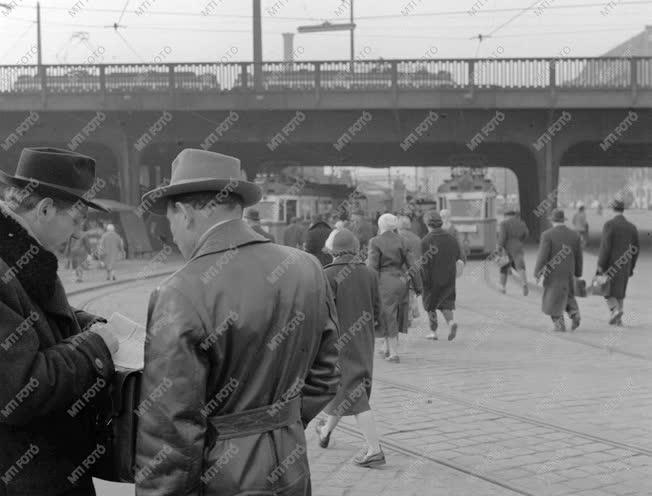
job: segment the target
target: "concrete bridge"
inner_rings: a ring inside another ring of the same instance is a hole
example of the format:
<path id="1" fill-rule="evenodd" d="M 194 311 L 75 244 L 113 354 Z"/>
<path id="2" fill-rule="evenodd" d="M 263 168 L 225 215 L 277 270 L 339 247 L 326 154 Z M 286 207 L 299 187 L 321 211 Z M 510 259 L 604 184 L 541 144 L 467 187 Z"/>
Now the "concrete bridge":
<path id="1" fill-rule="evenodd" d="M 652 114 L 652 58 L 614 59 L 521 59 L 374 61 L 355 62 L 352 72 L 349 62 L 266 63 L 256 82 L 252 63 L 204 64 L 0 67 L 0 145 L 4 151 L 1 168 L 11 171 L 22 146 L 47 145 L 66 147 L 95 156 L 108 185 L 104 194 L 137 205 L 141 191 L 168 178 L 171 159 L 182 147 L 201 147 L 239 156 L 250 177 L 260 169 L 288 165 L 444 166 L 453 165 L 504 167 L 514 170 L 519 180 L 522 213 L 535 233 L 539 231 L 541 220 L 537 206 L 554 202 L 560 166 L 649 166 L 652 148 L 649 142 Z"/>

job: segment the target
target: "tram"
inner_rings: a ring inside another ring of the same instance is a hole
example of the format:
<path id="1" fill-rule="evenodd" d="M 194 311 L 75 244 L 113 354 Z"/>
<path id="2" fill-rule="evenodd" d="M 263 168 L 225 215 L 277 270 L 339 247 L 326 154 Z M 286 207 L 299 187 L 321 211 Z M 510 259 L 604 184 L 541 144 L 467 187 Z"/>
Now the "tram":
<path id="1" fill-rule="evenodd" d="M 497 242 L 496 190 L 491 180 L 486 179 L 486 168 L 470 168 L 458 167 L 451 169 L 451 178 L 447 180 L 438 188 L 437 201 L 440 210 L 447 209 L 450 213 L 452 223 L 458 231 L 460 242 L 469 255 L 486 255 L 495 251 Z"/>

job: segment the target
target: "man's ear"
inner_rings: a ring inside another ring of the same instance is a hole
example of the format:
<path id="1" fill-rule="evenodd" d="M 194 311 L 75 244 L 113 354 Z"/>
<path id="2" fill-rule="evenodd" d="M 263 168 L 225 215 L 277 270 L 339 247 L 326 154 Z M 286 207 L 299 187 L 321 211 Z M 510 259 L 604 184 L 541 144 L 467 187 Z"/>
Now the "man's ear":
<path id="1" fill-rule="evenodd" d="M 45 198 L 37 204 L 35 211 L 36 215 L 36 219 L 42 224 L 46 224 L 52 221 L 56 215 L 56 208 L 52 199 L 50 198 Z"/>
<path id="2" fill-rule="evenodd" d="M 195 221 L 195 213 L 194 209 L 183 203 L 177 202 L 176 205 L 177 209 L 182 213 L 185 227 L 189 229 L 194 225 Z"/>

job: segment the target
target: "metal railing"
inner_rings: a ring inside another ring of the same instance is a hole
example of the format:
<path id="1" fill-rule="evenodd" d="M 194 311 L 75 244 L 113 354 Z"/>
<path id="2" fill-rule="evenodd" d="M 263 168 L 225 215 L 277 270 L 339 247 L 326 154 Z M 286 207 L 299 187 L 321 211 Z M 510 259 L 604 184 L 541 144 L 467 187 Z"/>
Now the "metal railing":
<path id="1" fill-rule="evenodd" d="M 270 92 L 302 91 L 437 90 L 468 88 L 541 89 L 549 88 L 600 89 L 652 88 L 652 58 L 634 57 L 628 58 L 488 59 L 372 60 L 357 61 L 352 64 L 348 61 L 292 62 L 268 62 L 263 64 L 259 87 L 254 87 L 254 68 L 252 62 L 218 63 L 65 65 L 30 66 L 24 65 L 0 66 L 0 94 L 19 94 L 42 93 L 56 94 L 167 93 L 205 93 L 212 94 L 247 91 Z"/>

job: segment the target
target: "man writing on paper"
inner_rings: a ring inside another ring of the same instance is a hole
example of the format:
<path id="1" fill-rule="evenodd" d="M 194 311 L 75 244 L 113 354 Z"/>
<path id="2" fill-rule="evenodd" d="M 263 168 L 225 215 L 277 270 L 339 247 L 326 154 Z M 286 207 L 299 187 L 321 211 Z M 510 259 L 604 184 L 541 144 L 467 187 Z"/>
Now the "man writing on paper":
<path id="1" fill-rule="evenodd" d="M 25 496 L 91 496 L 95 494 L 89 469 L 81 465 L 97 447 L 94 424 L 96 402 L 84 403 L 80 410 L 72 407 L 92 388 L 109 383 L 115 369 L 110 354 L 118 349 L 118 341 L 107 327 L 97 326 L 85 331 L 98 317 L 70 308 L 63 286 L 57 275 L 58 264 L 55 252 L 72 237 L 78 236 L 88 207 L 106 210 L 83 197 L 95 182 L 95 162 L 92 158 L 65 150 L 50 148 L 27 148 L 22 151 L 15 175 L 11 176 L 0 172 L 0 181 L 9 187 L 5 193 L 5 201 L 0 203 L 0 357 L 0 475 L 0 495 Z"/>
<path id="2" fill-rule="evenodd" d="M 335 309 L 330 287 L 317 259 L 299 250 L 273 243 L 250 228 L 242 218 L 242 209 L 258 202 L 263 192 L 255 184 L 242 180 L 239 159 L 203 150 L 185 149 L 174 159 L 170 184 L 147 193 L 142 201 L 151 203 L 155 212 L 166 212 L 175 241 L 188 263 L 153 292 L 149 305 L 141 398 L 147 398 L 165 381 L 171 385 L 160 400 L 156 401 L 139 419 L 137 447 L 136 494 L 142 496 L 223 495 L 245 494 L 310 495 L 310 478 L 303 429 L 335 395 L 339 380 L 338 354 L 335 345 L 339 337 Z M 163 318 L 169 322 L 164 326 L 157 325 Z"/>

